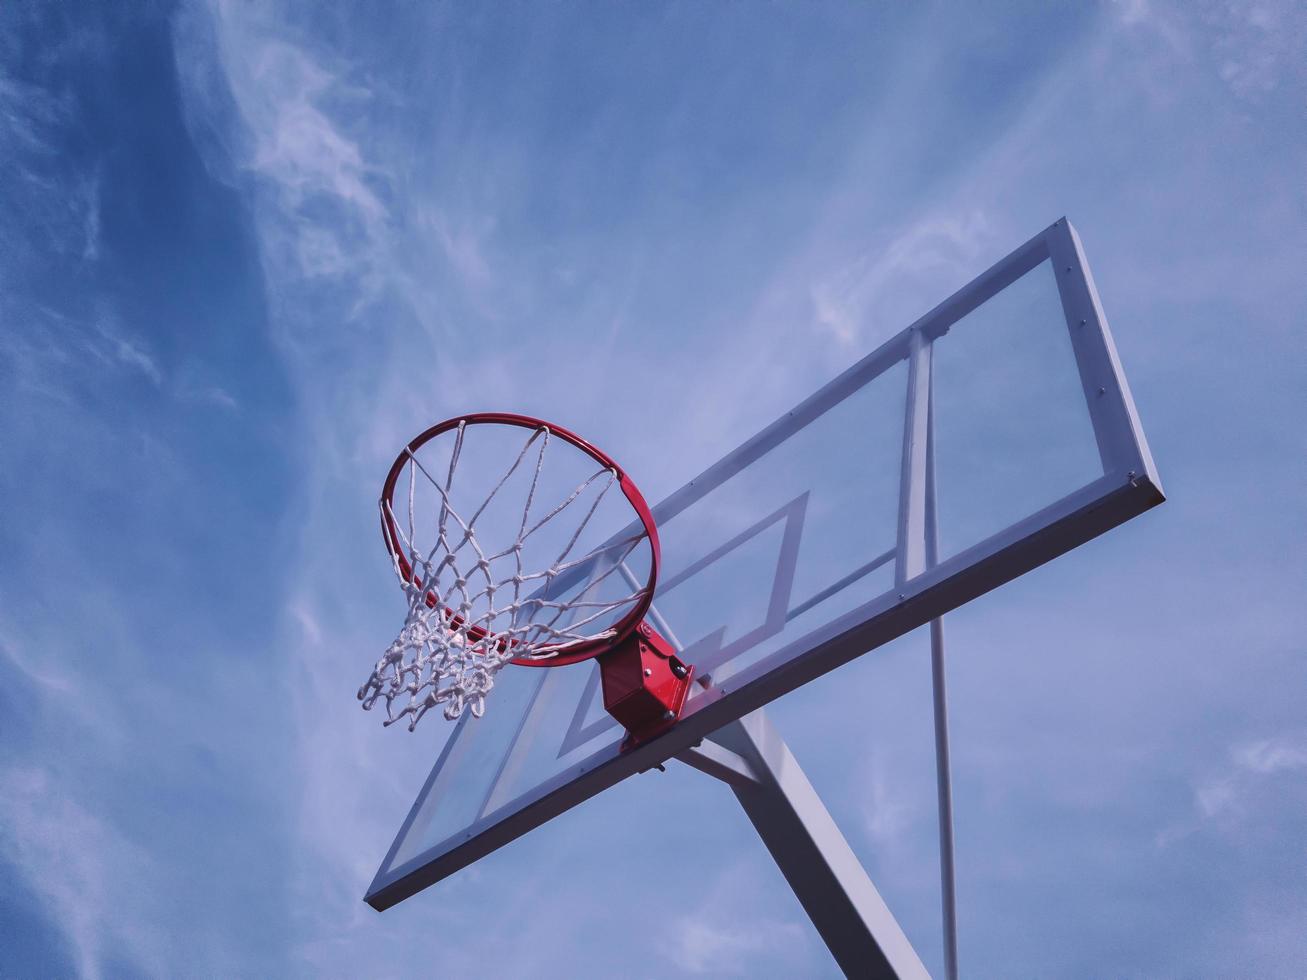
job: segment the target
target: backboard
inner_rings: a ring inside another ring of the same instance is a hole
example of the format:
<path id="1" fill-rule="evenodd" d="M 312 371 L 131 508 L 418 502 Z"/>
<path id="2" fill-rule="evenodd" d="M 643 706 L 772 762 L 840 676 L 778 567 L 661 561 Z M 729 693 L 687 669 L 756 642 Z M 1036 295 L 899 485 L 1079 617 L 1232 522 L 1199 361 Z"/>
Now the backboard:
<path id="1" fill-rule="evenodd" d="M 1078 238 L 1066 219 L 1060 219 L 653 508 L 662 541 L 663 571 L 648 618 L 698 672 L 681 719 L 667 734 L 623 752 L 623 729 L 604 711 L 595 661 L 548 669 L 509 668 L 500 676 L 491 713 L 459 719 L 365 897 L 375 909 L 388 908 L 625 778 L 674 757 L 714 732 L 793 689 L 1076 547 L 1165 499 Z"/>

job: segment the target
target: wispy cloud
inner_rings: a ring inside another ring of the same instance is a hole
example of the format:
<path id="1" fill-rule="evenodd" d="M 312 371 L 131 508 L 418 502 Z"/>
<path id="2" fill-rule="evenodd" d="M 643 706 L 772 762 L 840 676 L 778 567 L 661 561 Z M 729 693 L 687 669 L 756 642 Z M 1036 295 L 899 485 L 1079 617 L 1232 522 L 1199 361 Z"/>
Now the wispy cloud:
<path id="1" fill-rule="evenodd" d="M 29 886 L 44 901 L 71 944 L 80 975 L 94 980 L 103 975 L 105 960 L 110 956 L 146 975 L 166 975 L 177 962 L 177 950 L 157 925 L 158 910 L 145 883 L 157 879 L 153 855 L 121 835 L 107 822 L 78 804 L 65 788 L 39 768 L 0 762 L 5 792 L 0 798 L 0 847 L 9 863 L 25 871 Z"/>
<path id="2" fill-rule="evenodd" d="M 280 292 L 297 280 L 333 279 L 337 287 L 349 283 L 353 310 L 373 298 L 388 243 L 389 210 L 384 200 L 391 178 L 378 161 L 370 159 L 362 144 L 325 105 L 351 105 L 356 116 L 366 111 L 369 96 L 364 88 L 342 82 L 327 49 L 293 42 L 275 7 L 252 10 L 235 4 L 192 5 L 179 20 L 175 38 L 179 67 L 192 105 L 187 118 L 210 128 L 227 114 L 213 111 L 230 103 L 235 110 L 218 139 L 222 152 L 231 155 L 235 173 L 254 178 L 258 192 L 272 205 L 259 212 L 274 298 L 288 299 Z"/>
<path id="3" fill-rule="evenodd" d="M 1242 810 L 1251 794 L 1258 791 L 1264 783 L 1280 774 L 1307 769 L 1307 739 L 1297 734 L 1285 734 L 1276 737 L 1244 741 L 1232 746 L 1228 753 L 1229 763 L 1221 769 L 1204 777 L 1195 788 L 1194 795 L 1197 812 L 1206 820 L 1237 815 Z"/>
<path id="4" fill-rule="evenodd" d="M 7 623 L 0 619 L 0 654 L 16 667 L 22 674 L 53 692 L 58 696 L 76 695 L 75 686 L 71 677 L 59 669 L 57 664 L 41 664 L 38 658 L 27 656 L 22 653 L 19 643 L 12 637 L 12 632 Z"/>
<path id="5" fill-rule="evenodd" d="M 335 81 L 304 49 L 266 36 L 263 43 L 242 48 L 252 55 L 249 74 L 231 76 L 243 88 L 237 94 L 255 139 L 251 166 L 274 182 L 291 207 L 298 207 L 318 194 L 347 203 L 370 228 L 385 220 L 385 208 L 367 182 L 374 170 L 365 161 L 357 142 L 345 136 L 318 106 L 318 101 L 327 97 Z"/>
<path id="6" fill-rule="evenodd" d="M 1214 833 L 1243 838 L 1249 817 L 1263 810 L 1266 794 L 1280 795 L 1295 785 L 1299 794 L 1307 796 L 1307 737 L 1300 732 L 1286 732 L 1276 736 L 1241 740 L 1230 746 L 1222 763 L 1210 768 L 1192 780 L 1192 811 L 1171 822 L 1154 835 L 1156 847 L 1166 849 L 1199 833 Z"/>
<path id="7" fill-rule="evenodd" d="M 1247 742 L 1236 747 L 1232 752 L 1233 759 L 1240 768 L 1259 775 L 1270 775 L 1284 770 L 1307 769 L 1307 737 L 1284 735 L 1277 737 Z"/>
<path id="8" fill-rule="evenodd" d="M 156 386 L 162 385 L 163 377 L 154 357 L 148 352 L 143 341 L 130 337 L 107 317 L 101 317 L 95 325 L 98 342 L 92 342 L 91 352 L 103 360 L 119 364 L 142 375 Z"/>
<path id="9" fill-rule="evenodd" d="M 1307 15 L 1300 4 L 1275 0 L 1249 3 L 1211 2 L 1191 4 L 1142 0 L 1117 0 L 1113 7 L 1121 29 L 1149 39 L 1153 43 L 1152 56 L 1155 61 L 1169 61 L 1174 66 L 1196 65 L 1226 86 L 1235 97 L 1248 102 L 1260 101 L 1285 85 L 1300 88 L 1307 80 L 1307 70 L 1302 59 L 1301 39 L 1307 26 Z M 1174 92 L 1178 84 L 1189 84 L 1190 78 L 1175 75 L 1156 80 Z"/>
<path id="10" fill-rule="evenodd" d="M 7 184 L 1 189 L 9 217 L 0 228 L 0 245 L 12 250 L 0 273 L 12 275 L 14 259 L 31 253 L 33 244 L 51 247 L 55 253 L 78 257 L 85 262 L 94 262 L 100 255 L 100 179 L 96 169 L 84 170 L 76 163 L 70 165 L 60 154 L 64 132 L 71 116 L 70 100 L 53 88 L 16 79 L 0 64 L 0 162 L 3 166 Z"/>
<path id="11" fill-rule="evenodd" d="M 964 283 L 980 259 L 993 251 L 995 237 L 992 224 L 983 212 L 973 211 L 956 215 L 940 214 L 927 215 L 888 239 L 887 243 L 856 257 L 812 286 L 812 299 L 816 324 L 847 348 L 864 348 L 869 334 L 889 334 L 909 324 L 915 313 L 926 313 L 940 281 Z"/>
<path id="12" fill-rule="evenodd" d="M 475 224 L 469 223 L 456 224 L 438 210 L 425 212 L 425 221 L 439 243 L 447 259 L 467 284 L 475 288 L 486 286 L 492 281 L 492 272 L 485 254 L 484 242 L 494 228 L 494 219 L 484 215 Z"/>
<path id="13" fill-rule="evenodd" d="M 0 128 L 11 148 L 48 155 L 52 155 L 57 148 L 50 141 L 50 128 L 67 114 L 64 102 L 44 87 L 21 81 L 10 76 L 7 71 L 0 71 Z"/>
<path id="14" fill-rule="evenodd" d="M 863 809 L 867 833 L 872 842 L 887 853 L 899 845 L 914 816 L 913 800 L 891 784 L 885 753 L 873 751 L 869 755 L 863 787 L 865 801 Z"/>
<path id="15" fill-rule="evenodd" d="M 82 248 L 82 258 L 88 262 L 94 262 L 99 258 L 100 252 L 101 222 L 101 179 L 98 171 L 83 182 L 83 222 L 84 236 Z"/>
<path id="16" fill-rule="evenodd" d="M 668 956 L 678 969 L 692 975 L 725 976 L 751 976 L 783 972 L 785 963 L 792 969 L 804 962 L 805 931 L 799 922 L 774 918 L 753 907 L 749 897 L 758 895 L 754 872 L 741 863 L 710 874 L 700 904 L 667 922 Z"/>
<path id="17" fill-rule="evenodd" d="M 732 914 L 727 910 L 702 910 L 702 917 L 684 917 L 674 927 L 675 941 L 672 948 L 672 960 L 679 968 L 693 975 L 724 976 L 755 976 L 761 957 L 769 952 L 787 948 L 802 938 L 802 930 L 798 923 L 750 919 Z"/>
<path id="18" fill-rule="evenodd" d="M 64 403 L 70 408 L 83 397 L 88 386 L 123 383 L 136 384 L 143 380 L 181 403 L 210 406 L 226 412 L 240 411 L 240 400 L 223 386 L 207 380 L 194 367 L 166 374 L 148 340 L 124 325 L 116 315 L 105 311 L 87 321 L 64 315 L 45 306 L 28 311 L 29 329 L 0 337 L 0 357 L 13 373 L 21 389 Z"/>
<path id="19" fill-rule="evenodd" d="M 221 386 L 179 376 L 171 386 L 177 400 L 215 408 L 227 413 L 239 412 L 241 406 L 240 401 L 230 392 Z"/>

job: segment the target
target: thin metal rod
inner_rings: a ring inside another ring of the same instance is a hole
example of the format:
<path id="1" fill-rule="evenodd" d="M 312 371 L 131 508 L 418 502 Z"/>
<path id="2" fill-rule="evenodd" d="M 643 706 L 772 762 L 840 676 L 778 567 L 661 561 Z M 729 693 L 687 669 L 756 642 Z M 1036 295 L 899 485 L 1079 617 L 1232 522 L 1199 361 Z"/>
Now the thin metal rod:
<path id="1" fill-rule="evenodd" d="M 941 888 L 944 942 L 945 975 L 948 980 L 957 980 L 957 928 L 951 778 L 945 673 L 943 622 L 940 617 L 930 622 L 931 651 L 939 821 Z"/>
<path id="2" fill-rule="evenodd" d="M 956 896 L 951 779 L 943 619 L 939 617 L 930 620 L 930 637 L 937 785 L 940 864 L 945 971 L 946 980 L 958 980 Z M 933 383 L 928 385 L 925 531 L 927 565 L 932 568 L 939 562 L 935 462 L 934 404 Z M 933 375 L 933 357 L 928 368 Z"/>

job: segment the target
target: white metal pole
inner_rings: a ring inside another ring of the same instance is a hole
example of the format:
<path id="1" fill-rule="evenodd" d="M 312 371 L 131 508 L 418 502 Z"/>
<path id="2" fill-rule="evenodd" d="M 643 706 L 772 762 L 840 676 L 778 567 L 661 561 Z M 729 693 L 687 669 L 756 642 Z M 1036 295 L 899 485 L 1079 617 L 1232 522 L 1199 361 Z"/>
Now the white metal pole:
<path id="1" fill-rule="evenodd" d="M 684 762 L 727 783 L 844 974 L 860 980 L 929 980 L 928 972 L 779 733 L 760 709 L 710 735 L 710 740 L 677 756 Z"/>
<path id="2" fill-rule="evenodd" d="M 930 637 L 936 761 L 942 916 L 943 920 L 945 975 L 948 980 L 958 980 L 956 896 L 951 779 L 943 621 L 941 616 L 930 621 Z M 926 493 L 926 548 L 928 565 L 933 567 L 939 561 L 936 492 L 934 412 L 933 383 L 929 387 L 927 418 Z M 933 357 L 929 368 L 933 375 Z"/>
<path id="3" fill-rule="evenodd" d="M 948 980 L 957 980 L 957 933 L 951 779 L 945 674 L 943 623 L 941 618 L 935 618 L 930 624 L 932 670 L 939 821 L 941 886 L 944 944 L 945 974 Z"/>

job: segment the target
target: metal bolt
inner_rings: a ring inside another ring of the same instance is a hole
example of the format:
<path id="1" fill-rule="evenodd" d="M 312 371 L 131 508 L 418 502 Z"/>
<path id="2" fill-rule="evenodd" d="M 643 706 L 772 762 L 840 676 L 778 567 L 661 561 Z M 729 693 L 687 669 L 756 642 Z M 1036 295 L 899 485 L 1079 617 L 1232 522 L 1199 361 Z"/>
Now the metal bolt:
<path id="1" fill-rule="evenodd" d="M 905 600 L 906 596 L 902 593 L 900 593 L 897 598 L 901 601 Z"/>
<path id="2" fill-rule="evenodd" d="M 1079 325 L 1082 327 L 1085 326 L 1087 322 L 1084 318 L 1079 321 Z"/>
<path id="3" fill-rule="evenodd" d="M 1097 392 L 1100 397 L 1105 394 L 1105 388 L 1100 386 L 1097 390 Z"/>
<path id="4" fill-rule="evenodd" d="M 652 670 L 649 668 L 645 668 L 643 672 L 644 676 L 648 677 L 652 675 Z"/>
<path id="5" fill-rule="evenodd" d="M 669 709 L 664 711 L 663 716 L 663 720 L 668 721 L 674 720 L 676 716 L 675 712 Z"/>
<path id="6" fill-rule="evenodd" d="M 1072 267 L 1071 266 L 1067 266 L 1066 268 L 1066 272 L 1068 272 L 1068 273 L 1072 271 Z"/>

